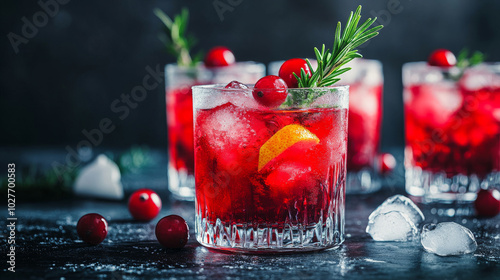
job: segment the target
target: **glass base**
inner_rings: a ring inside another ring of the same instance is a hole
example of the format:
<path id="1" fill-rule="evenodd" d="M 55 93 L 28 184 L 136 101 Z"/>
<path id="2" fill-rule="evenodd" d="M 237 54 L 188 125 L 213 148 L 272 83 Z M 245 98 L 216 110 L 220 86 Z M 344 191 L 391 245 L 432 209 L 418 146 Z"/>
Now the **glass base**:
<path id="1" fill-rule="evenodd" d="M 172 167 L 169 167 L 168 172 L 168 188 L 174 197 L 174 198 L 179 200 L 194 201 L 195 197 L 195 182 L 194 175 L 182 170 L 178 170 Z"/>
<path id="2" fill-rule="evenodd" d="M 301 225 L 261 225 L 251 226 L 244 224 L 224 223 L 218 218 L 215 223 L 200 218 L 200 215 L 196 215 L 195 225 L 196 229 L 196 238 L 199 243 L 209 248 L 219 250 L 226 252 L 256 254 L 270 254 L 317 251 L 337 247 L 343 243 L 344 239 L 344 223 L 343 218 L 336 221 L 331 218 L 327 218 L 326 222 L 319 221 L 319 222 L 305 226 Z"/>
<path id="3" fill-rule="evenodd" d="M 372 193 L 380 190 L 381 186 L 381 182 L 379 176 L 377 176 L 373 170 L 368 169 L 364 169 L 354 172 L 347 172 L 346 194 L 359 194 Z"/>
<path id="4" fill-rule="evenodd" d="M 447 204 L 462 203 L 469 203 L 475 201 L 477 191 L 481 188 L 487 188 L 491 186 L 500 184 L 500 172 L 494 172 L 487 175 L 483 180 L 474 175 L 467 176 L 460 174 L 454 176 L 449 179 L 444 172 L 436 173 L 424 171 L 419 167 L 408 167 L 405 172 L 406 184 L 406 191 L 411 195 L 415 197 L 420 197 L 421 203 L 443 203 Z"/>

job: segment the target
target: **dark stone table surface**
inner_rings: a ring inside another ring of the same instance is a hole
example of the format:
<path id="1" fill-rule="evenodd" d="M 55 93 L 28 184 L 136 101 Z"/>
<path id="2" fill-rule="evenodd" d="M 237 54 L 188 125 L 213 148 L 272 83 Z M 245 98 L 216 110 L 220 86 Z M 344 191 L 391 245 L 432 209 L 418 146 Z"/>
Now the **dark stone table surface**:
<path id="1" fill-rule="evenodd" d="M 405 242 L 375 242 L 365 231 L 369 214 L 388 197 L 397 193 L 405 194 L 399 183 L 388 180 L 384 189 L 374 194 L 346 196 L 346 240 L 339 248 L 313 253 L 261 256 L 218 253 L 204 248 L 194 239 L 194 203 L 176 201 L 169 197 L 166 185 L 165 163 L 163 159 L 153 168 L 138 174 L 123 176 L 122 180 L 127 194 L 140 187 L 151 187 L 159 192 L 163 202 L 163 208 L 158 218 L 146 223 L 132 221 L 125 201 L 109 201 L 71 197 L 53 201 L 21 202 L 16 205 L 17 228 L 16 237 L 16 273 L 9 272 L 5 261 L 7 252 L 7 215 L 0 221 L 3 259 L 0 279 L 212 279 L 393 279 L 500 279 L 500 215 L 494 218 L 482 219 L 470 215 L 450 217 L 443 211 L 432 206 L 420 205 L 426 217 L 426 223 L 435 222 L 454 221 L 471 229 L 479 245 L 476 253 L 459 256 L 441 257 L 424 251 L 419 241 Z M 180 215 L 186 219 L 191 229 L 189 243 L 181 250 L 166 250 L 158 244 L 154 235 L 154 227 L 160 218 L 170 214 Z M 79 240 L 76 231 L 76 224 L 81 215 L 97 211 L 109 221 L 109 233 L 104 242 L 96 246 L 89 246 Z M 15 155 L 4 153 L 2 159 Z M 7 213 L 5 201 L 2 205 Z"/>

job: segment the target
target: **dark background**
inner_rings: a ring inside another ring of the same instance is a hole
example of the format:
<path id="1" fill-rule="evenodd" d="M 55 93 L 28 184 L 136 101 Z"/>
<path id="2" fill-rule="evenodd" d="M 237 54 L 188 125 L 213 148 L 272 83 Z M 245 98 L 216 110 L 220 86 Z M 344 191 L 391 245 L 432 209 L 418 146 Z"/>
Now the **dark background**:
<path id="1" fill-rule="evenodd" d="M 166 146 L 164 83 L 157 87 L 122 121 L 110 108 L 112 102 L 141 84 L 146 73 L 145 66 L 155 68 L 176 61 L 164 49 L 157 37 L 163 25 L 151 12 L 157 6 L 173 17 L 185 5 L 191 12 L 190 31 L 199 38 L 198 50 L 207 50 L 214 45 L 225 45 L 232 49 L 238 61 L 253 60 L 265 63 L 295 57 L 313 57 L 313 47 L 323 44 L 332 45 L 336 21 L 345 22 L 349 12 L 359 4 L 363 5 L 363 18 L 379 16 L 385 27 L 378 36 L 360 51 L 367 58 L 381 60 L 384 66 L 385 82 L 384 111 L 382 149 L 403 145 L 403 124 L 401 67 L 404 62 L 425 60 L 430 52 L 437 48 L 447 48 L 456 53 L 465 47 L 487 53 L 489 61 L 500 61 L 500 29 L 499 23 L 500 1 L 415 0 L 317 1 L 259 1 L 241 0 L 175 1 L 94 1 L 72 1 L 58 5 L 58 10 L 27 42 L 19 45 L 17 54 L 9 41 L 8 33 L 13 33 L 22 36 L 23 16 L 33 23 L 33 16 L 43 8 L 35 1 L 2 1 L 0 9 L 0 46 L 2 53 L 0 63 L 0 147 L 33 146 L 74 147 L 85 138 L 81 131 L 96 129 L 103 118 L 109 118 L 117 128 L 104 136 L 101 145 L 105 147 L 127 147 L 131 145 L 143 144 L 162 148 Z M 231 11 L 225 11 L 221 18 L 214 7 L 214 2 L 236 4 Z M 42 0 L 43 4 L 57 0 Z"/>

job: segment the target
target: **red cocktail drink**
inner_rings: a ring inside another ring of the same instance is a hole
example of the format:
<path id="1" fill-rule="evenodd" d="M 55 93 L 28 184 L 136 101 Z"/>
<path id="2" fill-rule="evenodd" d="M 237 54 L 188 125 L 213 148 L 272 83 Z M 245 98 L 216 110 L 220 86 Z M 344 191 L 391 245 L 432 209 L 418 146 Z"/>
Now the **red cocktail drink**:
<path id="1" fill-rule="evenodd" d="M 265 253 L 270 252 L 317 250 L 339 245 L 343 240 L 347 139 L 348 87 L 331 87 L 312 89 L 289 89 L 288 101 L 274 110 L 258 104 L 252 96 L 252 89 L 226 89 L 221 86 L 198 86 L 193 88 L 195 115 L 195 168 L 196 190 L 196 235 L 199 242 L 208 247 L 232 251 Z M 293 100 L 318 95 L 314 102 L 303 106 L 296 106 Z"/>
<path id="2" fill-rule="evenodd" d="M 421 196 L 430 201 L 471 201 L 475 199 L 475 194 L 479 188 L 500 183 L 500 65 L 484 64 L 467 69 L 461 76 L 456 76 L 457 69 L 429 66 L 424 63 L 408 63 L 403 66 L 403 74 L 405 87 L 404 96 L 406 123 L 406 144 L 405 155 L 406 177 L 406 189 L 412 195 Z"/>

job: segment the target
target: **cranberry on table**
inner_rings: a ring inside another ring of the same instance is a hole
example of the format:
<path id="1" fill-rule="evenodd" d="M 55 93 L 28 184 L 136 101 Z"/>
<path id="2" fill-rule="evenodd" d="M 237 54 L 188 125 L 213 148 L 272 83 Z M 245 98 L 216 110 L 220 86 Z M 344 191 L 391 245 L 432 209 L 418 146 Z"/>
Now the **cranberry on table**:
<path id="1" fill-rule="evenodd" d="M 384 153 L 379 156 L 380 166 L 380 173 L 383 174 L 387 174 L 391 172 L 395 167 L 396 165 L 396 161 L 393 155 L 389 153 Z"/>
<path id="2" fill-rule="evenodd" d="M 488 189 L 490 190 L 481 189 L 478 193 L 474 205 L 478 216 L 489 217 L 493 217 L 500 213 L 500 192 L 495 189 Z"/>
<path id="3" fill-rule="evenodd" d="M 204 59 L 205 66 L 210 67 L 216 67 L 227 66 L 231 65 L 235 63 L 235 57 L 231 50 L 227 48 L 222 46 L 212 48 L 205 57 L 205 61 Z"/>
<path id="4" fill-rule="evenodd" d="M 128 206 L 129 211 L 134 219 L 142 221 L 147 221 L 151 220 L 157 216 L 161 210 L 162 204 L 161 200 L 157 193 L 149 189 L 139 189 L 132 194 L 129 199 Z"/>
<path id="5" fill-rule="evenodd" d="M 311 78 L 311 71 L 305 59 L 298 58 L 294 58 L 288 60 L 283 63 L 279 70 L 279 77 L 283 79 L 286 83 L 289 88 L 298 88 L 298 83 L 297 79 L 294 74 L 295 73 L 299 77 L 301 77 L 301 69 L 304 69 L 304 72 Z"/>
<path id="6" fill-rule="evenodd" d="M 248 89 L 249 87 L 242 83 L 237 81 L 232 81 L 226 85 L 225 88 L 228 89 Z"/>
<path id="7" fill-rule="evenodd" d="M 273 75 L 269 75 L 262 78 L 255 83 L 254 89 L 252 93 L 255 100 L 260 104 L 267 107 L 278 107 L 286 100 L 288 92 L 287 91 L 288 88 L 284 80 L 277 76 Z"/>
<path id="8" fill-rule="evenodd" d="M 96 245 L 100 243 L 104 240 L 107 235 L 108 231 L 108 224 L 104 217 L 96 213 L 91 213 L 85 215 L 80 218 L 77 224 L 77 233 L 80 238 L 85 242 L 92 245 Z"/>
<path id="9" fill-rule="evenodd" d="M 183 248 L 186 244 L 189 238 L 189 229 L 188 225 L 185 220 L 181 217 L 177 215 L 170 215 L 161 219 L 157 224 L 155 230 L 155 234 L 159 243 L 163 246 L 167 248 L 174 249 L 178 249 Z"/>
<path id="10" fill-rule="evenodd" d="M 455 56 L 451 51 L 444 49 L 438 49 L 434 51 L 433 51 L 429 57 L 428 60 L 428 64 L 432 66 L 449 67 L 455 66 L 457 62 L 457 60 Z"/>

